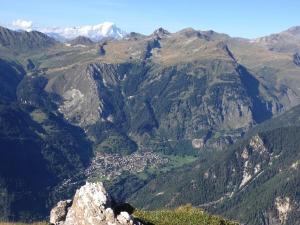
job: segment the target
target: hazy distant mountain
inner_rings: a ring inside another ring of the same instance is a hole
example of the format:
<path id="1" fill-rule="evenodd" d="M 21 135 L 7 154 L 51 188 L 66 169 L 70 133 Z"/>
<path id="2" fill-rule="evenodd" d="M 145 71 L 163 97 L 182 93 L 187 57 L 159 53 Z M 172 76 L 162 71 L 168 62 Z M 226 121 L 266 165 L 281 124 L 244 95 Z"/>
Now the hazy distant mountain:
<path id="1" fill-rule="evenodd" d="M 254 42 L 259 43 L 266 46 L 267 47 L 271 50 L 283 52 L 288 52 L 286 51 L 295 52 L 300 52 L 300 26 L 296 26 L 288 29 L 282 32 L 275 34 L 271 34 L 271 35 L 252 40 Z"/>
<path id="2" fill-rule="evenodd" d="M 92 40 L 86 37 L 82 36 L 80 36 L 76 37 L 77 38 L 70 40 L 72 41 L 68 41 L 68 43 L 74 46 L 79 45 L 90 45 L 94 43 Z"/>
<path id="3" fill-rule="evenodd" d="M 0 46 L 6 47 L 15 50 L 20 50 L 24 51 L 35 50 L 45 48 L 52 46 L 53 46 L 58 43 L 52 38 L 43 33 L 36 31 L 29 31 L 31 32 L 23 31 L 15 31 L 2 27 L 0 27 Z"/>
<path id="4" fill-rule="evenodd" d="M 98 41 L 105 38 L 121 39 L 122 38 L 126 35 L 126 32 L 117 27 L 114 23 L 109 22 L 105 22 L 97 25 L 89 25 L 77 27 L 55 28 L 46 28 L 38 29 L 42 32 L 60 41 L 64 41 L 73 39 L 79 36 L 83 36 L 88 38 L 94 41 Z"/>

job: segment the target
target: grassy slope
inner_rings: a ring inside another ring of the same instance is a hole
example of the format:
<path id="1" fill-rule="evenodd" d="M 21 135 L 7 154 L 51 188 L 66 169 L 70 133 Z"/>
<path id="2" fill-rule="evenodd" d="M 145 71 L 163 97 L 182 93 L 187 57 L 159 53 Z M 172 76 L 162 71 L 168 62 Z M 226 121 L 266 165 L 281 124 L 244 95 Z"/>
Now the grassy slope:
<path id="1" fill-rule="evenodd" d="M 167 210 L 145 211 L 136 211 L 134 214 L 135 216 L 143 221 L 147 221 L 146 225 L 204 225 L 236 225 L 239 223 L 228 221 L 222 218 L 217 216 L 213 216 L 206 213 L 202 210 L 186 205 L 188 206 L 183 206 L 178 208 L 174 210 Z"/>
<path id="2" fill-rule="evenodd" d="M 177 208 L 177 209 L 173 210 L 168 210 L 146 211 L 142 211 L 138 210 L 134 212 L 134 216 L 142 220 L 145 225 L 203 225 L 238 225 L 238 223 L 228 221 L 220 217 L 207 214 L 202 210 L 188 205 Z M 30 224 L 18 223 L 10 223 L 0 222 L 0 225 L 50 225 L 45 222 L 34 223 Z"/>

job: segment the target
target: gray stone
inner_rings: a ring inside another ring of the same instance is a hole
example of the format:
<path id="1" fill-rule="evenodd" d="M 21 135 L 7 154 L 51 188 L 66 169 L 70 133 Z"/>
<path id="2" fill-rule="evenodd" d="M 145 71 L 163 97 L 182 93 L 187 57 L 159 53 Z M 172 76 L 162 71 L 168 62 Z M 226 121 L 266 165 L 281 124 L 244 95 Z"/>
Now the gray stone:
<path id="1" fill-rule="evenodd" d="M 72 203 L 72 200 L 64 200 L 66 201 L 61 201 L 57 203 L 56 207 L 53 208 L 50 213 L 50 223 L 53 224 L 58 225 L 62 223 L 66 218 L 66 217 L 68 210 Z"/>
<path id="2" fill-rule="evenodd" d="M 121 225 L 125 225 L 129 224 L 136 225 L 143 225 L 137 221 L 127 212 L 122 211 L 117 216 L 113 209 L 111 197 L 109 195 L 106 191 L 102 183 L 87 183 L 76 191 L 71 208 L 66 206 L 72 202 L 70 200 L 66 201 L 62 201 L 58 203 L 56 207 L 51 210 L 50 223 L 57 225 Z"/>

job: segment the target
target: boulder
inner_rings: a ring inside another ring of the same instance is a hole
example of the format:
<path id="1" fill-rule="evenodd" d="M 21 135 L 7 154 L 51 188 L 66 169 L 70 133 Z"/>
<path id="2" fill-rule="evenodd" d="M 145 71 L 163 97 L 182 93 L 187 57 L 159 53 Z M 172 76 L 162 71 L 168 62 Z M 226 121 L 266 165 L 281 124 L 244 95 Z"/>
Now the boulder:
<path id="1" fill-rule="evenodd" d="M 84 186 L 77 190 L 73 199 L 71 207 L 67 205 L 72 201 L 62 201 L 58 203 L 56 207 L 51 210 L 50 223 L 56 225 L 125 225 L 129 224 L 136 225 L 143 225 L 133 217 L 130 212 L 115 210 L 110 195 L 106 191 L 102 183 L 91 183 L 87 182 Z"/>
<path id="2" fill-rule="evenodd" d="M 72 200 L 64 200 L 66 201 L 61 201 L 57 203 L 56 207 L 51 210 L 50 215 L 50 223 L 53 224 L 58 225 L 62 223 L 66 218 L 66 217 L 68 210 L 72 203 Z"/>

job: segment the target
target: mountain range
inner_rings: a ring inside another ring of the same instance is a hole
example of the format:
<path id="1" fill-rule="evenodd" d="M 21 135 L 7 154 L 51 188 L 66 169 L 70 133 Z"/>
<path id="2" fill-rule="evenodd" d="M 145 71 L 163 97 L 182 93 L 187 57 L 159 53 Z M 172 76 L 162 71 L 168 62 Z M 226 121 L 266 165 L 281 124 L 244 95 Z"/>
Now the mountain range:
<path id="1" fill-rule="evenodd" d="M 64 42 L 69 41 L 78 37 L 79 36 L 83 36 L 90 39 L 94 41 L 99 41 L 105 39 L 119 39 L 123 38 L 126 34 L 126 32 L 122 30 L 113 23 L 111 22 L 106 22 L 95 25 L 76 26 L 72 27 L 34 27 L 32 21 L 17 20 L 13 22 L 13 26 L 16 30 L 21 32 L 28 31 L 26 32 L 34 31 L 38 31 L 48 35 L 49 36 L 54 38 L 58 41 Z"/>
<path id="2" fill-rule="evenodd" d="M 96 25 L 90 25 L 78 27 L 56 28 L 49 28 L 41 29 L 40 31 L 60 41 L 64 41 L 73 39 L 79 36 L 84 36 L 94 41 L 99 41 L 106 38 L 119 39 L 123 38 L 126 34 L 126 33 L 127 32 L 123 31 L 114 24 L 110 22 L 106 22 Z"/>
<path id="3" fill-rule="evenodd" d="M 44 219 L 57 201 L 73 195 L 75 190 L 86 181 L 103 181 L 115 198 L 146 209 L 170 208 L 189 203 L 245 224 L 299 224 L 300 197 L 298 189 L 300 153 L 298 147 L 299 134 L 300 72 L 300 27 L 294 27 L 280 33 L 253 40 L 232 37 L 213 31 L 200 31 L 189 28 L 173 33 L 160 28 L 148 36 L 132 32 L 125 34 L 110 24 L 104 33 L 98 35 L 120 33 L 118 37 L 99 39 L 82 29 L 69 31 L 63 34 L 70 35 L 66 43 L 38 31 L 20 32 L 0 27 L 0 180 L 0 218 L 4 220 L 19 220 Z"/>

